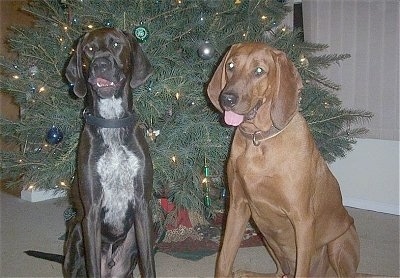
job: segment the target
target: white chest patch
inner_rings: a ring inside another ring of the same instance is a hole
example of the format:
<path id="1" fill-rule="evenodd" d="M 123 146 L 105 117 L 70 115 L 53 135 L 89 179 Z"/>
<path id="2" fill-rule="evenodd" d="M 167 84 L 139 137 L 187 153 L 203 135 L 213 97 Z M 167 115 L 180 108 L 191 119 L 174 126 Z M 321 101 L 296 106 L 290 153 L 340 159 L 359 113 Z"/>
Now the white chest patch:
<path id="1" fill-rule="evenodd" d="M 96 169 L 100 177 L 100 182 L 103 189 L 103 200 L 102 207 L 106 209 L 104 222 L 119 230 L 123 228 L 123 220 L 128 207 L 129 202 L 133 201 L 135 192 L 134 189 L 135 178 L 139 170 L 142 166 L 135 154 L 124 146 L 121 137 L 120 129 L 106 128 L 101 128 L 100 133 L 103 138 L 105 145 L 109 146 L 97 162 Z M 103 118 L 114 118 L 120 116 L 123 112 L 121 104 L 121 99 L 104 99 L 100 101 L 100 113 Z"/>

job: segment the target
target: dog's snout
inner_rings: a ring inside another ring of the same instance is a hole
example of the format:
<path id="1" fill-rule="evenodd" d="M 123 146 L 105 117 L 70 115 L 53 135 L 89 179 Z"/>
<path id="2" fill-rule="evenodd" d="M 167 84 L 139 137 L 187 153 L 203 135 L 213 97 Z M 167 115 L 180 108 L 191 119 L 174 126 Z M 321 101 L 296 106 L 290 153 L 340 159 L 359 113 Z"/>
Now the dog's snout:
<path id="1" fill-rule="evenodd" d="M 103 73 L 109 70 L 110 70 L 111 66 L 111 62 L 109 59 L 102 57 L 100 58 L 96 58 L 92 63 L 92 68 L 95 73 L 100 74 L 98 73 Z"/>
<path id="2" fill-rule="evenodd" d="M 220 96 L 220 101 L 222 106 L 228 108 L 232 108 L 236 105 L 238 100 L 238 96 L 237 95 L 232 93 L 233 92 L 225 92 L 227 93 L 222 93 Z"/>

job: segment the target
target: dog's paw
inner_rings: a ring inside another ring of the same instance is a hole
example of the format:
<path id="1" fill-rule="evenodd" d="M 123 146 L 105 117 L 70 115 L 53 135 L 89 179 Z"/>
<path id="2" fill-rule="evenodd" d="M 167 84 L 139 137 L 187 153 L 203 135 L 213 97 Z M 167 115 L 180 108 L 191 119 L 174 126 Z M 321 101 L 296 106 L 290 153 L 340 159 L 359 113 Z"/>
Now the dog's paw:
<path id="1" fill-rule="evenodd" d="M 277 278 L 283 278 L 283 277 L 274 273 L 259 273 L 242 270 L 237 270 L 236 272 L 235 270 L 233 277 L 243 278 L 247 277 L 251 277 L 256 278 L 256 277 Z"/>
<path id="2" fill-rule="evenodd" d="M 262 278 L 260 277 L 271 278 L 292 278 L 291 276 L 285 275 L 279 275 L 275 273 L 260 273 L 243 270 L 239 269 L 233 273 L 233 277 L 241 277 L 239 278 L 249 277 L 258 278 L 256 277 Z"/>
<path id="3" fill-rule="evenodd" d="M 250 276 L 248 275 L 250 272 L 243 270 L 238 270 L 234 272 L 233 275 L 234 278 L 240 278 L 249 277 L 253 277 L 255 276 Z"/>

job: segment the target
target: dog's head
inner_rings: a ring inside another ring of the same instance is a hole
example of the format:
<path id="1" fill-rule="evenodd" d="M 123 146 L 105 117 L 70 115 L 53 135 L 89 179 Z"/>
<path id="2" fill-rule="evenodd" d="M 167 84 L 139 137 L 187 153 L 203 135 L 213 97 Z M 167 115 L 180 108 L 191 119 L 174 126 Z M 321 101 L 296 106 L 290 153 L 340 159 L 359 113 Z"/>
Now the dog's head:
<path id="1" fill-rule="evenodd" d="M 109 98 L 119 93 L 128 83 L 132 89 L 143 84 L 152 73 L 152 67 L 138 44 L 131 34 L 112 28 L 101 28 L 87 33 L 79 39 L 76 49 L 66 69 L 66 77 L 74 86 L 74 93 L 79 97 L 84 97 L 86 94 L 89 87 L 101 98 Z"/>
<path id="2" fill-rule="evenodd" d="M 269 105 L 269 116 L 274 126 L 280 129 L 286 126 L 297 110 L 298 102 L 298 95 L 302 86 L 301 78 L 292 62 L 287 57 L 284 53 L 265 44 L 261 43 L 242 43 L 233 45 L 223 58 L 216 70 L 208 86 L 207 92 L 212 103 L 218 110 L 225 113 L 225 123 L 236 126 L 246 120 L 250 120 L 256 117 L 258 109 L 264 104 Z"/>

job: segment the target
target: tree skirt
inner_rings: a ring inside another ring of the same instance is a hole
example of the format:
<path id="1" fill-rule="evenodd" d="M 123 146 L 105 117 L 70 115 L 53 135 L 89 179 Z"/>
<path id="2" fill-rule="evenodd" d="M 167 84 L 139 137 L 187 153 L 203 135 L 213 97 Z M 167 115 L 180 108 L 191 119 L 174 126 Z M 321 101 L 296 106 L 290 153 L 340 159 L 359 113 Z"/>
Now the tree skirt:
<path id="1" fill-rule="evenodd" d="M 222 217 L 218 217 L 209 225 L 201 225 L 194 227 L 188 227 L 184 225 L 180 225 L 177 227 L 166 231 L 164 235 L 159 240 L 156 246 L 156 251 L 166 253 L 172 256 L 195 261 L 207 256 L 215 254 L 221 248 L 223 234 L 222 227 Z M 263 244 L 262 238 L 259 232 L 249 223 L 244 234 L 240 247 L 251 247 L 264 245 Z"/>
<path id="2" fill-rule="evenodd" d="M 156 251 L 165 253 L 178 258 L 186 259 L 194 261 L 202 259 L 204 257 L 209 256 L 214 254 L 218 251 L 220 247 L 220 243 L 208 239 L 198 240 L 192 238 L 188 238 L 184 240 L 177 242 L 162 242 L 157 244 Z M 261 238 L 258 234 L 247 239 L 243 240 L 240 247 L 252 247 L 264 245 Z"/>

